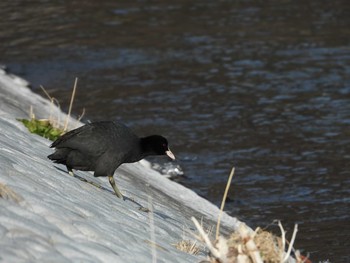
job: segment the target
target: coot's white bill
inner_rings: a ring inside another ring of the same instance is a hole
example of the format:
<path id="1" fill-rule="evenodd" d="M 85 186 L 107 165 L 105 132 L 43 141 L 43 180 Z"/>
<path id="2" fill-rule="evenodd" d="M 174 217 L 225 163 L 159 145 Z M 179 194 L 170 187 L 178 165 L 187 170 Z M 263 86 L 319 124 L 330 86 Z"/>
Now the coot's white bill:
<path id="1" fill-rule="evenodd" d="M 168 150 L 165 152 L 167 156 L 173 160 L 175 160 L 175 156 L 174 155 L 170 150 L 168 147 Z"/>

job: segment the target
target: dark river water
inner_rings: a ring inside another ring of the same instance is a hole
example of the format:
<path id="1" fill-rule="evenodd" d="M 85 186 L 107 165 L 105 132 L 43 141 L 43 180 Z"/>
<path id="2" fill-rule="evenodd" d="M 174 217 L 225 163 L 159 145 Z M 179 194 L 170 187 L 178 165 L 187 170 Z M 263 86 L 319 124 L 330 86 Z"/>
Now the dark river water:
<path id="1" fill-rule="evenodd" d="M 309 253 L 314 262 L 328 259 L 332 262 L 350 262 L 350 117 L 350 1 L 283 0 L 259 1 L 184 1 L 19 1 L 0 1 L 0 63 L 6 65 L 10 71 L 29 80 L 36 92 L 43 94 L 38 85 L 43 85 L 50 94 L 59 100 L 66 111 L 75 77 L 79 78 L 77 94 L 72 112 L 78 116 L 85 107 L 85 120 L 121 120 L 141 135 L 157 133 L 167 136 L 185 174 L 176 180 L 219 206 L 232 165 L 236 168 L 226 207 L 227 212 L 255 227 L 260 226 L 279 232 L 274 220 L 279 218 L 288 231 L 289 239 L 295 222 L 300 225 L 295 246 L 305 254 Z"/>

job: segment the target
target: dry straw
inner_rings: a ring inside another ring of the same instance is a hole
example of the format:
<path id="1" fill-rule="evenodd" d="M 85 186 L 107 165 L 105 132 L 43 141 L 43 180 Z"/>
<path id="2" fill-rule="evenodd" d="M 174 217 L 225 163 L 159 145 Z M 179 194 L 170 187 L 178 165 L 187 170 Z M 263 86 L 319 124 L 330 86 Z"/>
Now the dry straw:
<path id="1" fill-rule="evenodd" d="M 61 125 L 61 124 L 60 115 L 61 117 L 60 111 L 57 111 L 57 116 L 53 117 L 54 106 L 57 106 L 58 109 L 60 109 L 60 104 L 58 100 L 50 95 L 45 88 L 41 85 L 40 87 L 44 93 L 48 98 L 50 101 L 50 108 L 49 117 L 48 119 L 50 124 L 54 127 L 60 129 Z M 63 133 L 67 132 L 70 117 L 76 92 L 78 80 L 78 78 L 75 78 L 72 94 L 70 99 L 70 103 L 68 113 L 65 119 L 63 127 Z M 84 109 L 83 107 L 82 112 L 78 118 L 76 119 L 79 121 L 81 120 L 85 113 L 85 107 Z M 33 113 L 32 106 L 31 107 L 30 118 L 34 120 L 35 117 Z"/>
<path id="2" fill-rule="evenodd" d="M 64 127 L 63 131 L 66 132 L 68 128 L 69 119 L 70 117 L 73 104 L 73 103 L 75 96 L 77 86 L 78 78 L 75 78 L 75 81 L 71 97 L 68 113 L 68 115 L 65 121 Z"/>
<path id="3" fill-rule="evenodd" d="M 216 233 L 216 239 L 218 239 L 219 235 L 220 223 L 222 214 L 225 204 L 228 192 L 229 189 L 231 184 L 232 178 L 234 174 L 235 168 L 233 167 L 232 169 L 226 185 L 226 187 L 222 201 L 218 218 L 217 222 Z"/>
<path id="4" fill-rule="evenodd" d="M 49 95 L 49 94 L 43 86 L 41 85 L 40 87 L 44 93 L 48 98 L 50 101 L 50 108 L 49 117 L 48 119 L 52 126 L 56 128 L 58 128 L 60 123 L 60 114 L 58 110 L 57 112 L 57 116 L 55 119 L 53 116 L 53 109 L 55 104 L 60 110 L 60 105 L 58 100 L 55 98 Z"/>

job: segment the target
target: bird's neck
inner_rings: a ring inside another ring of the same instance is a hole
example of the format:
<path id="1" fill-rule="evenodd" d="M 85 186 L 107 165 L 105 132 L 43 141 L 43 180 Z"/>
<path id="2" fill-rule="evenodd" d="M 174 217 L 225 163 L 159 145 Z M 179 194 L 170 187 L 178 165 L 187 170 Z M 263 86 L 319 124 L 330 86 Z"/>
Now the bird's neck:
<path id="1" fill-rule="evenodd" d="M 140 148 L 141 154 L 143 157 L 143 158 L 147 156 L 154 155 L 155 153 L 156 152 L 152 149 L 151 144 L 148 137 L 142 137 L 144 138 L 140 138 Z"/>

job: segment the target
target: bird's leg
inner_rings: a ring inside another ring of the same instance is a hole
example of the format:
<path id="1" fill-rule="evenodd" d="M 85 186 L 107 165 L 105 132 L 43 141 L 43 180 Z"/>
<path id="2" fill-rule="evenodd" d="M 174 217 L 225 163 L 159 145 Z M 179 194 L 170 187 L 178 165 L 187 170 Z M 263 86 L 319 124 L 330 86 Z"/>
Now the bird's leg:
<path id="1" fill-rule="evenodd" d="M 74 174 L 72 169 L 68 167 L 67 166 L 68 173 L 72 176 L 74 177 Z"/>
<path id="2" fill-rule="evenodd" d="M 116 194 L 118 198 L 120 198 L 124 199 L 123 196 L 119 190 L 115 183 L 115 181 L 113 177 L 114 176 L 108 176 L 109 180 L 110 183 L 115 192 L 115 194 Z"/>

